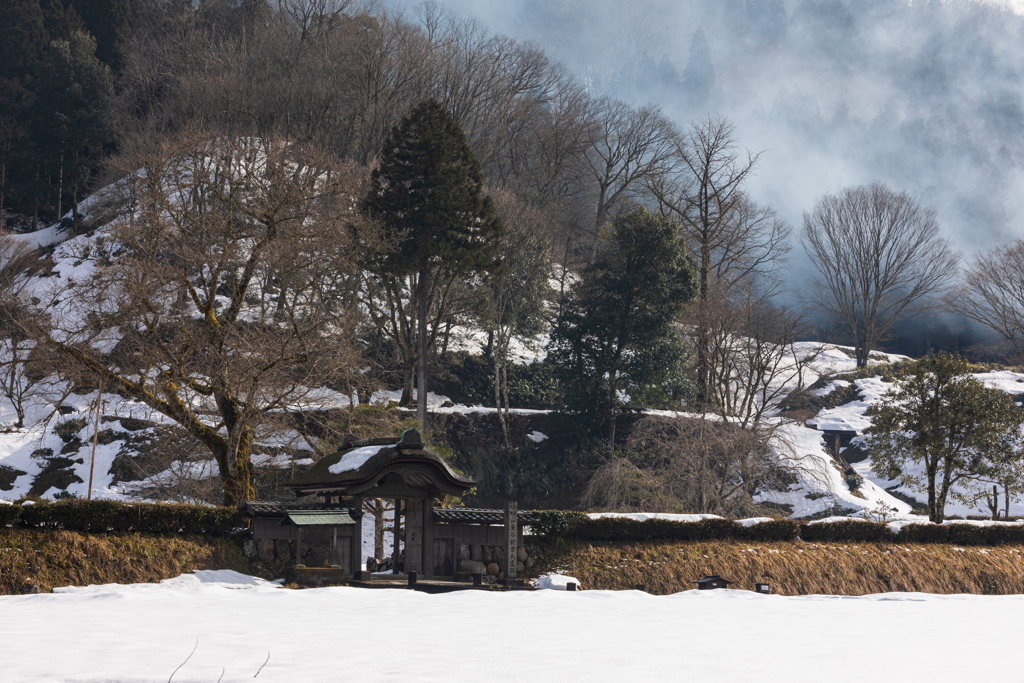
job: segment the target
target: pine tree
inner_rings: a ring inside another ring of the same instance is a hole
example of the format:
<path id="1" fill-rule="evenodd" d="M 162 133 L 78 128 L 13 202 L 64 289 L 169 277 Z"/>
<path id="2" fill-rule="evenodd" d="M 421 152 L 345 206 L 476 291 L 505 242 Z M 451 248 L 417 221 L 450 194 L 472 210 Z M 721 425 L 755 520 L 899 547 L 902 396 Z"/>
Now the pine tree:
<path id="1" fill-rule="evenodd" d="M 548 351 L 549 362 L 563 370 L 568 408 L 587 424 L 608 427 L 609 451 L 614 451 L 616 417 L 623 407 L 644 408 L 664 397 L 687 353 L 675 324 L 698 291 L 694 266 L 672 224 L 665 218 L 641 208 L 620 216 L 614 221 L 610 244 L 584 272 L 579 283 L 574 286 L 553 328 Z"/>
<path id="2" fill-rule="evenodd" d="M 41 58 L 44 50 L 49 41 L 49 36 L 45 26 L 43 13 L 38 0 L 4 0 L 0 5 L 0 78 L 16 79 L 22 82 L 26 81 Z"/>
<path id="3" fill-rule="evenodd" d="M 716 79 L 714 67 L 710 57 L 710 49 L 705 35 L 702 29 L 698 29 L 693 35 L 689 52 L 689 58 L 683 73 L 683 81 L 684 93 L 692 107 L 706 107 L 710 102 L 716 86 Z"/>
<path id="4" fill-rule="evenodd" d="M 379 276 L 393 280 L 415 275 L 412 296 L 416 313 L 417 341 L 415 355 L 417 363 L 418 391 L 417 413 L 422 426 L 426 428 L 428 317 L 434 305 L 455 279 L 473 273 L 485 273 L 500 267 L 497 257 L 503 231 L 490 197 L 482 196 L 483 180 L 480 165 L 475 158 L 461 129 L 449 113 L 435 100 L 427 100 L 419 105 L 393 129 L 384 145 L 379 167 L 373 171 L 369 192 L 363 203 L 364 211 L 381 222 L 393 246 L 387 252 L 368 254 L 367 267 Z M 439 311 L 434 320 L 435 332 L 443 310 Z"/>
<path id="5" fill-rule="evenodd" d="M 1024 414 L 1007 393 L 988 389 L 970 374 L 971 368 L 965 359 L 940 352 L 921 359 L 899 371 L 894 388 L 866 412 L 873 419 L 868 438 L 873 472 L 884 479 L 897 479 L 917 490 L 927 492 L 930 522 L 943 522 L 947 499 L 955 486 L 989 474 L 1005 447 L 1006 435 L 1019 432 Z M 912 464 L 920 464 L 920 474 L 907 473 Z"/>
<path id="6" fill-rule="evenodd" d="M 75 32 L 68 41 L 54 40 L 48 46 L 34 82 L 36 93 L 33 122 L 33 135 L 41 162 L 57 186 L 58 215 L 65 197 L 70 200 L 75 226 L 79 224 L 78 199 L 112 134 L 106 113 L 113 93 L 110 70 L 95 57 L 95 40 L 85 33 Z"/>

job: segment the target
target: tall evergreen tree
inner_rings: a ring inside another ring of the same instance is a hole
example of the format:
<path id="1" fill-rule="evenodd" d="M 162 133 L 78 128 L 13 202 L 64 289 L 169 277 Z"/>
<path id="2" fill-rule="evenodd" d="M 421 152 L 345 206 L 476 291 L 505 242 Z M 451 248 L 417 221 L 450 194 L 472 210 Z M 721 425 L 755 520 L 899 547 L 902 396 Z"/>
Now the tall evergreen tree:
<path id="1" fill-rule="evenodd" d="M 675 378 L 687 353 L 676 325 L 688 304 L 694 300 L 698 289 L 695 268 L 673 226 L 666 218 L 641 208 L 622 215 L 614 221 L 610 242 L 573 288 L 553 328 L 548 351 L 548 361 L 562 369 L 567 388 L 567 407 L 590 425 L 607 426 L 609 450 L 614 451 L 616 417 L 623 407 L 645 408 L 665 395 L 667 386 Z"/>
<path id="2" fill-rule="evenodd" d="M 384 145 L 379 166 L 372 174 L 369 192 L 363 202 L 364 211 L 381 222 L 394 247 L 386 252 L 369 255 L 367 266 L 378 275 L 391 280 L 414 276 L 410 292 L 416 313 L 417 413 L 422 427 L 426 427 L 428 320 L 431 310 L 455 279 L 473 273 L 485 273 L 499 268 L 498 253 L 503 231 L 490 197 L 483 195 L 482 173 L 463 132 L 450 114 L 432 98 L 420 104 L 393 129 Z M 438 310 L 434 319 L 434 335 L 444 311 Z"/>
<path id="3" fill-rule="evenodd" d="M 710 49 L 703 29 L 698 29 L 693 35 L 689 52 L 689 58 L 683 73 L 683 84 L 685 96 L 692 107 L 704 107 L 710 103 L 716 84 L 716 79 L 714 67 L 710 57 Z"/>
<path id="4" fill-rule="evenodd" d="M 35 66 L 41 60 L 44 49 L 50 40 L 44 21 L 44 15 L 38 0 L 4 0 L 0 5 L 0 78 L 15 79 L 24 82 L 30 77 Z"/>
<path id="5" fill-rule="evenodd" d="M 87 34 L 75 31 L 69 41 L 53 40 L 48 47 L 34 82 L 36 93 L 33 121 L 33 135 L 40 159 L 56 188 L 58 214 L 62 214 L 65 200 L 70 203 L 76 228 L 79 223 L 78 200 L 105 147 L 113 139 L 107 112 L 113 92 L 110 70 L 95 57 L 95 40 Z"/>

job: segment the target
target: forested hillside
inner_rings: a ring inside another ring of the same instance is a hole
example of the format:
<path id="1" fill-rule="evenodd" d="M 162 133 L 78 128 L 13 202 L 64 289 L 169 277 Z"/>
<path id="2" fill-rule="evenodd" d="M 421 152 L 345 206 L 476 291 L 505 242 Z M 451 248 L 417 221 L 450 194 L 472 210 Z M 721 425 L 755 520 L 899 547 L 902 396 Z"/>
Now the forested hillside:
<path id="1" fill-rule="evenodd" d="M 12 497 L 94 496 L 237 503 L 278 493 L 279 483 L 337 446 L 343 434 L 377 435 L 420 424 L 446 458 L 481 481 L 472 504 L 517 497 L 530 506 L 806 516 L 918 508 L 941 522 L 946 504 L 960 513 L 976 511 L 994 484 L 993 515 L 1015 515 L 1020 455 L 1016 373 L 952 359 L 948 401 L 912 417 L 885 412 L 888 391 L 906 391 L 927 364 L 881 353 L 911 323 L 933 324 L 939 310 L 984 330 L 985 343 L 966 350 L 970 360 L 1022 364 L 1024 243 L 1005 239 L 975 259 L 963 255 L 946 168 L 918 183 L 921 150 L 958 150 L 1009 183 L 1021 151 L 1013 104 L 993 109 L 980 97 L 949 105 L 921 149 L 901 144 L 914 112 L 881 129 L 856 110 L 817 128 L 819 141 L 847 139 L 854 161 L 868 149 L 910 150 L 911 166 L 882 163 L 770 203 L 759 178 L 781 175 L 773 164 L 815 148 L 749 127 L 748 96 L 725 76 L 740 71 L 753 83 L 783 59 L 862 79 L 880 59 L 878 30 L 929 26 L 918 8 L 883 2 L 855 11 L 841 3 L 686 5 L 706 28 L 693 33 L 689 62 L 671 84 L 672 60 L 661 60 L 659 86 L 638 76 L 651 52 L 598 77 L 584 68 L 433 4 L 408 15 L 385 5 L 334 0 L 164 2 L 156 0 L 17 0 L 0 10 L 4 55 L 0 182 L 6 234 L 0 238 L 0 408 L 6 431 L 0 451 L 0 489 Z M 998 414 L 970 443 L 929 444 L 955 479 L 938 500 L 898 436 L 902 419 L 923 424 L 941 409 L 955 415 Z M 1014 53 L 1003 38 L 1020 28 L 1019 16 L 974 8 L 930 4 L 932 17 L 987 40 L 994 70 Z M 965 89 L 958 71 L 916 95 L 923 112 Z M 914 89 L 923 52 L 910 50 L 895 60 Z M 967 119 L 993 134 L 945 134 Z M 1000 192 L 975 217 L 990 229 Z M 1006 150 L 1002 164 L 986 155 L 994 139 Z M 665 106 L 638 103 L 655 91 Z M 810 34 L 832 36 L 829 42 L 800 42 Z M 744 67 L 755 46 L 765 59 Z M 921 354 L 945 347 L 926 338 Z M 731 34 L 733 50 L 714 54 Z"/>

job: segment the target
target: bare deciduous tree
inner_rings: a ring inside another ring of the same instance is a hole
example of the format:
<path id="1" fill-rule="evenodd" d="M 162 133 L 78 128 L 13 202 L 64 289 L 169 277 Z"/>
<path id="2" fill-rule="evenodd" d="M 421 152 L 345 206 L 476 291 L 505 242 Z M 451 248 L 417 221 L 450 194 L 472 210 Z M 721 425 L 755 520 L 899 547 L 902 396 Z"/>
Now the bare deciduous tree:
<path id="1" fill-rule="evenodd" d="M 587 146 L 584 162 L 595 192 L 595 217 L 592 238 L 592 250 L 596 254 L 599 234 L 613 210 L 633 194 L 639 191 L 650 177 L 665 173 L 673 158 L 674 127 L 653 104 L 636 109 L 622 101 L 603 98 L 595 103 L 588 123 Z"/>
<path id="2" fill-rule="evenodd" d="M 1024 363 L 1024 240 L 1017 240 L 1011 244 L 999 246 L 979 255 L 975 260 L 974 264 L 964 270 L 961 281 L 947 294 L 947 302 L 959 314 L 992 329 L 1007 343 L 1013 347 L 1020 362 Z"/>
<path id="3" fill-rule="evenodd" d="M 226 504 L 237 504 L 252 497 L 253 449 L 266 418 L 319 402 L 326 386 L 346 391 L 350 383 L 361 381 L 362 353 L 356 341 L 354 312 L 361 276 L 354 257 L 357 247 L 376 244 L 373 231 L 360 220 L 354 199 L 362 195 L 363 170 L 339 164 L 313 147 L 279 139 L 217 137 L 201 131 L 166 142 L 144 142 L 120 160 L 123 215 L 100 234 L 61 245 L 89 268 L 84 275 L 54 279 L 26 331 L 71 364 L 100 377 L 109 386 L 169 418 L 206 447 L 216 461 Z"/>
<path id="4" fill-rule="evenodd" d="M 19 429 L 25 426 L 29 408 L 49 406 L 52 412 L 67 397 L 74 385 L 46 349 L 25 334 L 22 325 L 27 314 L 26 300 L 32 296 L 27 292 L 33 275 L 42 269 L 33 249 L 17 237 L 8 235 L 0 227 L 0 398 L 6 399 L 15 412 L 16 418 L 14 426 Z"/>
<path id="5" fill-rule="evenodd" d="M 531 337 L 544 330 L 544 305 L 550 288 L 548 278 L 551 270 L 550 243 L 544 236 L 546 221 L 542 213 L 531 208 L 507 192 L 499 191 L 491 195 L 506 232 L 499 258 L 505 268 L 482 287 L 477 321 L 488 334 L 488 345 L 494 362 L 494 392 L 495 402 L 504 437 L 505 448 L 510 451 L 512 447 L 509 431 L 509 404 L 507 373 L 511 342 L 518 337 Z"/>
<path id="6" fill-rule="evenodd" d="M 589 509 L 610 509 L 632 511 L 676 511 L 738 516 L 765 513 L 753 497 L 762 487 L 785 488 L 785 484 L 799 469 L 799 463 L 782 457 L 770 441 L 779 437 L 777 428 L 748 429 L 728 422 L 686 418 L 646 417 L 637 424 L 630 439 L 630 446 L 638 455 L 636 461 L 620 456 L 611 457 L 592 477 L 583 496 L 583 505 Z"/>
<path id="7" fill-rule="evenodd" d="M 710 409 L 721 418 L 734 420 L 740 426 L 757 429 L 767 414 L 801 381 L 806 359 L 799 357 L 795 345 L 799 336 L 807 331 L 809 327 L 802 315 L 785 307 L 777 307 L 754 293 L 748 292 L 745 297 L 735 293 L 731 299 L 711 298 L 706 306 L 696 306 L 687 319 L 702 337 L 708 356 L 711 373 L 708 400 L 700 404 L 703 410 Z"/>
<path id="8" fill-rule="evenodd" d="M 762 343 L 778 348 L 767 340 L 741 339 L 741 335 L 753 334 L 760 325 L 752 323 L 751 312 L 765 313 L 771 308 L 765 303 L 778 288 L 778 268 L 788 251 L 789 226 L 780 220 L 772 208 L 757 205 L 745 193 L 745 184 L 755 170 L 760 154 L 738 151 L 733 124 L 726 119 L 710 116 L 693 124 L 684 136 L 676 139 L 674 153 L 679 165 L 674 172 L 648 177 L 648 187 L 658 201 L 661 211 L 677 224 L 698 270 L 699 294 L 688 314 L 691 344 L 695 349 L 698 402 L 705 404 L 719 399 L 718 408 L 730 415 L 736 401 L 726 400 L 736 387 L 724 380 L 735 377 L 737 344 Z M 741 400 L 748 408 L 753 404 Z"/>
<path id="9" fill-rule="evenodd" d="M 823 311 L 842 321 L 854 339 L 857 367 L 865 367 L 871 350 L 896 322 L 919 314 L 927 308 L 930 297 L 942 291 L 956 277 L 960 258 L 947 239 L 942 236 L 933 210 L 923 207 L 907 193 L 894 191 L 880 184 L 844 189 L 839 195 L 826 195 L 818 200 L 812 212 L 804 215 L 804 248 L 820 276 L 811 282 L 810 301 Z"/>

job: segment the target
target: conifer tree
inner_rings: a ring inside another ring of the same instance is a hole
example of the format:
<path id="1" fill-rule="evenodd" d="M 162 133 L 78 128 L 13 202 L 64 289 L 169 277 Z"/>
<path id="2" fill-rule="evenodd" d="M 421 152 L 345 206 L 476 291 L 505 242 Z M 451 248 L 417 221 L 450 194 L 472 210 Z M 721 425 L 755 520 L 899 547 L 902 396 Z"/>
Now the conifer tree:
<path id="1" fill-rule="evenodd" d="M 971 368 L 965 359 L 940 352 L 923 358 L 898 371 L 895 386 L 876 404 L 869 407 L 867 413 L 872 419 L 867 441 L 871 452 L 872 471 L 880 477 L 901 482 L 916 490 L 927 493 L 930 522 L 943 523 L 947 499 L 957 484 L 988 476 L 995 470 L 1002 469 L 998 462 L 1004 453 L 1008 436 L 1019 432 L 1024 416 L 1009 394 L 989 389 L 971 375 Z"/>
<path id="2" fill-rule="evenodd" d="M 569 410 L 579 415 L 584 423 L 608 427 L 609 451 L 614 451 L 616 416 L 622 407 L 645 408 L 665 395 L 668 385 L 677 378 L 687 351 L 676 325 L 687 306 L 697 295 L 696 271 L 674 226 L 665 218 L 641 208 L 620 216 L 614 222 L 610 242 L 573 288 L 553 328 L 548 351 L 549 362 L 563 370 Z"/>
<path id="3" fill-rule="evenodd" d="M 710 49 L 703 29 L 698 29 L 693 35 L 691 42 L 688 61 L 683 73 L 683 84 L 685 96 L 693 107 L 701 107 L 707 105 L 710 101 L 716 85 L 716 79 L 714 67 L 710 57 Z"/>
<path id="4" fill-rule="evenodd" d="M 113 90 L 110 70 L 95 57 L 95 40 L 87 34 L 75 31 L 69 41 L 53 40 L 48 47 L 36 77 L 37 94 L 33 124 L 36 145 L 42 161 L 58 186 L 58 208 L 66 195 L 70 201 L 76 228 L 79 222 L 78 199 L 104 148 L 113 137 L 106 113 Z"/>
<path id="5" fill-rule="evenodd" d="M 417 414 L 422 426 L 426 426 L 428 319 L 433 306 L 456 278 L 473 273 L 486 273 L 501 267 L 497 257 L 503 231 L 490 197 L 483 195 L 482 173 L 463 132 L 450 114 L 432 98 L 420 104 L 393 129 L 384 145 L 379 166 L 372 174 L 369 191 L 362 205 L 366 213 L 381 222 L 394 247 L 386 252 L 368 255 L 367 267 L 378 276 L 395 280 L 414 275 L 411 294 L 416 314 Z M 443 309 L 434 316 L 435 333 L 442 314 Z"/>

